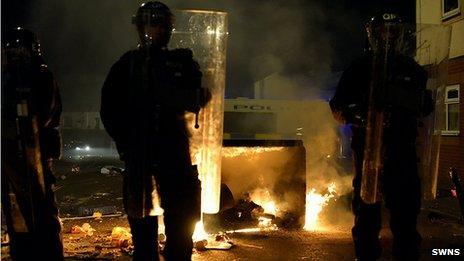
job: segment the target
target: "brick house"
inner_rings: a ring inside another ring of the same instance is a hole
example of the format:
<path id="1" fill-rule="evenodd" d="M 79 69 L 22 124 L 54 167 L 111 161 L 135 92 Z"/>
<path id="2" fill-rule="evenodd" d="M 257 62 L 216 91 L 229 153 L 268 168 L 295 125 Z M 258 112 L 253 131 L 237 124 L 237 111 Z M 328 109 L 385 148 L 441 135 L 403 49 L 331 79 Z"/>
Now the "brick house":
<path id="1" fill-rule="evenodd" d="M 417 44 L 417 59 L 429 72 L 428 88 L 434 91 L 436 101 L 435 114 L 424 120 L 424 128 L 419 139 L 420 146 L 419 154 L 421 158 L 421 171 L 425 185 L 425 191 L 429 198 L 435 198 L 437 191 L 449 188 L 451 184 L 448 172 L 450 167 L 456 167 L 462 181 L 464 181 L 464 102 L 461 96 L 464 84 L 464 0 L 416 0 Z"/>

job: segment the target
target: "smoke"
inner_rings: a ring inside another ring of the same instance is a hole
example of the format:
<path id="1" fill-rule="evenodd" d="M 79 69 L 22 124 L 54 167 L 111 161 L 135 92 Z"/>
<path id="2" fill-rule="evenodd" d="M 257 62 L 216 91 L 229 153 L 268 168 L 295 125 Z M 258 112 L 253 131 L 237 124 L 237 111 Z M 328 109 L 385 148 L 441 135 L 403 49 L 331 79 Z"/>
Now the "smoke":
<path id="1" fill-rule="evenodd" d="M 348 224 L 352 222 L 352 215 L 350 211 L 349 200 L 351 193 L 352 167 L 350 158 L 343 158 L 340 152 L 341 138 L 340 126 L 333 118 L 327 101 L 315 99 L 297 102 L 291 100 L 298 100 L 301 89 L 296 79 L 280 77 L 275 89 L 276 95 L 290 100 L 272 103 L 268 101 L 269 106 L 278 111 L 277 132 L 286 133 L 297 133 L 301 135 L 307 153 L 290 148 L 284 148 L 280 151 L 270 152 L 262 152 L 256 155 L 252 152 L 260 148 L 249 148 L 249 152 L 236 156 L 233 160 L 226 156 L 223 160 L 223 182 L 229 185 L 236 198 L 241 196 L 241 192 L 252 192 L 257 188 L 269 190 L 278 206 L 284 209 L 297 210 L 302 209 L 305 204 L 300 201 L 302 196 L 313 189 L 318 193 L 323 195 L 327 193 L 327 189 L 331 183 L 335 184 L 335 198 L 338 202 L 331 201 L 322 214 L 323 222 L 325 217 L 328 224 Z M 276 124 L 276 120 L 267 122 L 268 127 L 254 124 L 257 119 L 247 121 L 249 129 L 253 128 L 266 130 L 270 130 L 272 126 Z M 302 164 L 306 166 L 306 173 L 301 173 L 294 169 Z M 301 179 L 292 179 L 294 183 L 283 181 L 289 177 L 298 177 Z M 294 184 L 303 184 L 302 190 L 294 189 Z M 226 155 L 230 155 L 229 148 L 225 148 Z M 274 104 L 284 108 L 273 108 Z M 260 119 L 260 125 L 266 122 Z M 281 206 L 286 202 L 290 206 Z M 254 113 L 259 116 L 265 113 Z"/>
<path id="2" fill-rule="evenodd" d="M 326 78 L 334 68 L 334 61 L 340 61 L 339 54 L 352 53 L 349 46 L 340 45 L 337 35 L 344 36 L 359 30 L 353 11 L 346 11 L 343 1 L 333 4 L 322 1 L 277 0 L 267 1 L 254 0 L 250 1 L 229 1 L 225 0 L 211 1 L 189 0 L 191 1 L 165 1 L 172 9 L 200 9 L 224 11 L 229 15 L 229 32 L 226 92 L 226 97 L 252 96 L 254 82 L 276 73 L 298 75 L 318 80 Z M 38 0 L 29 4 L 27 15 L 23 15 L 21 24 L 35 31 L 41 40 L 46 60 L 60 83 L 65 111 L 95 111 L 99 109 L 100 89 L 111 65 L 126 51 L 136 46 L 137 36 L 131 22 L 131 17 L 142 1 L 126 1 L 100 0 L 91 2 L 82 0 Z M 320 84 L 313 89 L 326 85 Z M 353 40 L 344 40 L 349 44 Z"/>
<path id="3" fill-rule="evenodd" d="M 111 1 L 107 0 L 93 1 L 78 1 L 45 0 L 41 1 L 34 1 L 28 27 L 35 31 L 41 41 L 43 51 L 50 68 L 55 74 L 62 92 L 63 106 L 65 111 L 98 111 L 99 109 L 101 87 L 111 65 L 126 51 L 135 46 L 136 40 L 136 33 L 131 29 L 130 18 L 134 8 L 134 3 L 127 1 Z"/>
<path id="4" fill-rule="evenodd" d="M 339 124 L 332 118 L 328 102 L 316 102 L 311 104 L 311 108 L 306 110 L 306 116 L 307 120 L 302 122 L 303 128 L 304 143 L 308 154 L 306 163 L 307 169 L 307 178 L 306 187 L 308 192 L 314 188 L 317 193 L 323 194 L 327 193 L 327 188 L 333 183 L 336 185 L 335 190 L 336 200 L 343 201 L 337 204 L 333 201 L 329 201 L 329 205 L 325 208 L 321 214 L 321 220 L 326 226 L 337 225 L 344 225 L 352 223 L 352 216 L 346 196 L 351 195 L 352 187 L 352 169 L 339 163 L 344 162 L 339 159 L 340 137 Z M 349 162 L 352 159 L 344 159 Z"/>
<path id="5" fill-rule="evenodd" d="M 229 32 L 227 62 L 226 96 L 230 98 L 240 96 L 253 96 L 253 86 L 256 81 L 264 82 L 263 97 L 293 100 L 328 99 L 339 76 L 335 72 L 342 70 L 362 49 L 362 24 L 370 16 L 369 9 L 378 10 L 379 2 L 394 2 L 414 5 L 413 1 L 386 0 L 368 1 L 353 1 L 251 0 L 230 1 L 224 0 L 211 1 L 197 0 L 166 0 L 165 3 L 173 9 L 203 9 L 225 11 L 229 16 Z M 100 89 L 111 65 L 126 51 L 136 46 L 137 36 L 129 19 L 142 1 L 89 0 L 37 0 L 30 4 L 30 9 L 20 7 L 27 15 L 21 13 L 22 24 L 36 32 L 41 41 L 46 60 L 60 82 L 64 111 L 97 111 L 99 107 Z M 307 165 L 308 187 L 323 191 L 330 182 L 336 182 L 339 195 L 351 190 L 350 179 L 343 168 L 335 163 L 338 135 L 337 124 L 332 120 L 327 102 L 321 102 L 298 113 L 308 157 Z M 242 165 L 237 166 L 238 179 L 230 179 L 232 186 L 248 188 L 261 182 L 278 183 L 279 166 L 285 165 L 288 159 L 280 154 L 267 161 L 255 161 L 253 168 Z M 256 171 L 270 180 L 264 181 L 256 180 L 249 174 Z M 289 120 L 297 116 L 290 115 Z"/>
<path id="6" fill-rule="evenodd" d="M 343 70 L 352 58 L 361 52 L 363 46 L 362 30 L 363 22 L 384 6 L 397 7 L 405 17 L 414 22 L 414 1 L 384 0 L 367 1 L 357 0 L 308 1 L 296 0 L 241 0 L 237 1 L 219 0 L 214 1 L 194 0 L 183 1 L 177 0 L 166 0 L 165 3 L 173 9 L 200 9 L 226 11 L 229 15 L 229 32 L 226 93 L 226 97 L 253 97 L 253 83 L 273 74 L 292 75 L 311 79 L 313 88 L 325 89 L 332 86 L 324 83 L 324 79 L 333 78 L 330 72 Z M 99 106 L 99 92 L 110 66 L 126 51 L 135 47 L 137 40 L 136 34 L 131 22 L 131 17 L 143 1 L 87 0 L 48 0 L 24 1 L 6 0 L 2 14 L 2 28 L 20 25 L 30 28 L 36 32 L 41 40 L 46 59 L 61 85 L 65 111 L 96 111 Z"/>
<path id="7" fill-rule="evenodd" d="M 204 1 L 194 0 L 186 1 L 174 0 L 164 2 L 173 9 L 201 9 L 227 11 L 229 16 L 229 28 L 226 94 L 230 97 L 239 96 L 252 96 L 252 88 L 255 81 L 264 81 L 264 97 L 294 100 L 326 98 L 334 86 L 338 75 L 333 73 L 335 67 L 345 67 L 354 42 L 361 40 L 360 16 L 354 10 L 346 9 L 342 2 L 284 0 L 262 1 Z M 97 111 L 99 107 L 100 89 L 111 65 L 126 51 L 135 47 L 137 43 L 137 35 L 130 21 L 132 15 L 142 1 L 125 1 L 103 0 L 89 2 L 82 0 L 43 0 L 33 2 L 27 26 L 37 32 L 42 44 L 46 59 L 61 85 L 63 101 L 65 111 Z M 306 149 L 310 156 L 307 166 L 309 180 L 308 185 L 321 189 L 333 180 L 337 180 L 342 184 L 340 190 L 345 192 L 345 181 L 341 182 L 340 168 L 327 159 L 327 155 L 335 156 L 337 137 L 336 125 L 332 120 L 326 103 L 321 103 L 316 107 L 303 111 L 305 119 L 301 120 Z M 255 162 L 255 168 L 268 178 L 267 182 L 274 184 L 279 180 L 268 173 L 277 173 L 278 164 L 285 164 L 287 159 L 281 155 L 268 162 Z M 251 170 L 244 169 L 242 173 L 249 173 L 237 180 L 249 180 Z"/>

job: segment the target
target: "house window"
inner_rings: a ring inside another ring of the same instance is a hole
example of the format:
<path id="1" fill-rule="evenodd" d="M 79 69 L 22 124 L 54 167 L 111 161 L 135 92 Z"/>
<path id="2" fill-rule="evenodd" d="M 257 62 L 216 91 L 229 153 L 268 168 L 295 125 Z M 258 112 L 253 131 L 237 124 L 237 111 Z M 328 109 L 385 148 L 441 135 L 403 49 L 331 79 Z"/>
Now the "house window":
<path id="1" fill-rule="evenodd" d="M 442 19 L 446 19 L 456 15 L 460 13 L 460 0 L 442 0 Z"/>
<path id="2" fill-rule="evenodd" d="M 445 96 L 445 108 L 446 120 L 445 129 L 441 134 L 448 135 L 459 135 L 459 114 L 460 90 L 459 85 L 452 85 L 446 87 Z"/>

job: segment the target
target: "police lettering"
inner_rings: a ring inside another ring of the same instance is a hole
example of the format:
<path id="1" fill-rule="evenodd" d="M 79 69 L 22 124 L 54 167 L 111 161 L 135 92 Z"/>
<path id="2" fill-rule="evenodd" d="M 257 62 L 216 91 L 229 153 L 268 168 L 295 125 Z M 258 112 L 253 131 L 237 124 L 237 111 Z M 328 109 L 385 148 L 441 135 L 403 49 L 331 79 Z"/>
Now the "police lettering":
<path id="1" fill-rule="evenodd" d="M 249 105 L 251 106 L 245 105 L 234 105 L 234 110 L 247 110 L 259 111 L 272 110 L 271 106 L 257 105 Z"/>

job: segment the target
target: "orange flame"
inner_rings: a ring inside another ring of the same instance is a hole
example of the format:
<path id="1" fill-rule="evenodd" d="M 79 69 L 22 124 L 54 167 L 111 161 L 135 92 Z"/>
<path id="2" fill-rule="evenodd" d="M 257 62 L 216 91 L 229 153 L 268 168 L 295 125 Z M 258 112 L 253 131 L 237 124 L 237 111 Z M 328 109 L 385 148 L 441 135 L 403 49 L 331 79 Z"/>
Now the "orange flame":
<path id="1" fill-rule="evenodd" d="M 312 231 L 321 230 L 322 228 L 320 224 L 320 212 L 322 211 L 323 207 L 327 205 L 330 199 L 334 198 L 336 191 L 336 187 L 335 183 L 331 183 L 326 190 L 329 192 L 323 195 L 318 193 L 316 193 L 316 189 L 312 188 L 309 193 L 306 194 L 306 209 L 305 222 L 304 229 Z"/>
<path id="2" fill-rule="evenodd" d="M 264 213 L 275 215 L 277 215 L 278 210 L 276 202 L 272 199 L 271 194 L 268 189 L 257 189 L 252 192 L 250 196 L 253 201 L 254 202 L 264 208 Z"/>
<path id="3" fill-rule="evenodd" d="M 202 240 L 206 240 L 208 239 L 208 235 L 205 230 L 204 227 L 203 223 L 202 221 L 198 221 L 195 226 L 195 228 L 194 232 L 192 236 L 192 240 L 195 242 L 202 241 Z"/>
<path id="4" fill-rule="evenodd" d="M 222 156 L 227 158 L 231 158 L 239 156 L 246 156 L 251 159 L 252 158 L 258 154 L 260 154 L 266 152 L 280 151 L 284 149 L 284 147 L 224 147 L 222 150 Z"/>

